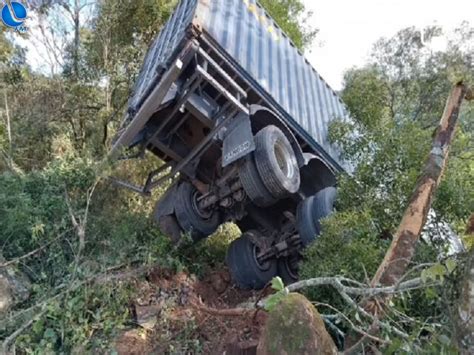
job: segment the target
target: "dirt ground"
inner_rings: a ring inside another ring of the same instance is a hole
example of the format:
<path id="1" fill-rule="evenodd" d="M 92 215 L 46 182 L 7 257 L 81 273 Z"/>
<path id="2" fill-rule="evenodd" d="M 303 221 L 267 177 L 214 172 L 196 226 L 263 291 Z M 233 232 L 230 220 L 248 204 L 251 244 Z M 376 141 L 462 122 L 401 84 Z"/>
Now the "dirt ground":
<path id="1" fill-rule="evenodd" d="M 157 268 L 151 271 L 145 280 L 136 281 L 137 297 L 130 306 L 136 326 L 123 332 L 114 342 L 114 348 L 118 354 L 160 354 L 167 353 L 192 354 L 196 353 L 215 354 L 255 354 L 261 330 L 266 320 L 266 315 L 263 311 L 245 310 L 248 306 L 256 303 L 268 291 L 258 292 L 237 289 L 232 283 L 227 269 L 212 271 L 201 280 L 182 272 L 174 273 L 169 270 Z"/>

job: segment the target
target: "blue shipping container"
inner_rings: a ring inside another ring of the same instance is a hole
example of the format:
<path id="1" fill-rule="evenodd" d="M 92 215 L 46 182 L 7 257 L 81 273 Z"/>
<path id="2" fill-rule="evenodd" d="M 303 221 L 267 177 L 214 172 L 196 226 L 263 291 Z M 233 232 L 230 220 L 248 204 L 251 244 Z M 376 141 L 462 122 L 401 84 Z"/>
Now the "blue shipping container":
<path id="1" fill-rule="evenodd" d="M 350 165 L 341 159 L 339 149 L 328 141 L 329 123 L 335 119 L 350 119 L 342 101 L 322 78 L 274 21 L 255 0 L 182 0 L 169 20 L 153 43 L 149 50 L 135 87 L 134 93 L 129 103 L 129 112 L 136 112 L 155 85 L 159 84 L 160 77 L 172 62 L 189 39 L 188 30 L 191 26 L 198 28 L 215 42 L 226 55 L 228 59 L 234 62 L 240 68 L 245 79 L 250 82 L 263 97 L 278 109 L 289 125 L 335 168 L 351 170 Z"/>

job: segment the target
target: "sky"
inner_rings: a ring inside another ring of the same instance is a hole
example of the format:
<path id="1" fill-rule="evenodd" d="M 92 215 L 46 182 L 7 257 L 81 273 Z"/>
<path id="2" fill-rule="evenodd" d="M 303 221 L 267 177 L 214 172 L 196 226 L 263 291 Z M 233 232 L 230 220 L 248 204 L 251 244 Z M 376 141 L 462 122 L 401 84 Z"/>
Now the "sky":
<path id="1" fill-rule="evenodd" d="M 420 29 L 428 25 L 439 25 L 449 31 L 466 19 L 474 25 L 474 0 L 326 0 L 322 1 L 308 0 L 302 0 L 308 9 L 314 13 L 309 23 L 320 30 L 314 43 L 306 54 L 308 59 L 326 81 L 336 90 L 342 89 L 343 72 L 353 66 L 359 66 L 365 63 L 373 44 L 381 37 L 391 37 L 399 30 L 406 27 L 414 26 Z"/>

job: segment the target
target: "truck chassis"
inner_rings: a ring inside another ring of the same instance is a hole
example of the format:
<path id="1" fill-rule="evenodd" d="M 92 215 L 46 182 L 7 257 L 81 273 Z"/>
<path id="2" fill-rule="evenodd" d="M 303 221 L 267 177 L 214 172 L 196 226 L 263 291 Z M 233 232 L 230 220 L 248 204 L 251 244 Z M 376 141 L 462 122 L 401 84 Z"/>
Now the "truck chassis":
<path id="1" fill-rule="evenodd" d="M 141 187 L 116 179 L 115 183 L 147 196 L 152 190 L 170 181 L 174 181 L 157 204 L 153 215 L 163 232 L 176 242 L 187 232 L 197 241 L 213 233 L 219 224 L 229 221 L 235 222 L 244 234 L 230 245 L 227 260 L 232 276 L 238 285 L 245 288 L 261 288 L 277 273 L 288 283 L 297 280 L 297 265 L 301 257 L 301 250 L 319 234 L 319 220 L 331 212 L 335 196 L 335 169 L 327 164 L 324 159 L 309 146 L 301 135 L 278 115 L 278 108 L 274 101 L 264 95 L 236 69 L 236 65 L 218 50 L 210 37 L 201 32 L 181 50 L 176 60 L 163 75 L 160 81 L 147 96 L 137 112 L 128 112 L 110 154 L 116 157 L 126 148 L 137 153 L 119 157 L 123 160 L 143 156 L 147 150 L 162 159 L 165 164 L 150 173 Z"/>

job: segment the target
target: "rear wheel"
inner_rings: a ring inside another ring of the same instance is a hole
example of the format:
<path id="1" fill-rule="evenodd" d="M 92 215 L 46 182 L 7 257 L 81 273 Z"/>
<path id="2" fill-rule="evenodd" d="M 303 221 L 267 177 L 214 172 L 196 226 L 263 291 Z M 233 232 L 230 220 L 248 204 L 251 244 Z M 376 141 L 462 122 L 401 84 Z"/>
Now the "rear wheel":
<path id="1" fill-rule="evenodd" d="M 159 217 L 157 221 L 159 227 L 161 232 L 170 239 L 173 244 L 177 244 L 180 239 L 182 231 L 181 230 L 174 214 L 169 215 L 164 215 Z"/>
<path id="2" fill-rule="evenodd" d="M 298 259 L 290 257 L 285 257 L 287 258 L 282 258 L 278 259 L 278 274 L 281 278 L 285 285 L 286 286 L 298 281 L 298 276 L 297 265 Z"/>
<path id="3" fill-rule="evenodd" d="M 308 245 L 316 239 L 316 237 L 320 235 L 321 231 L 321 226 L 320 221 L 329 215 L 333 211 L 335 198 L 336 198 L 336 189 L 333 187 L 329 187 L 320 191 L 313 196 L 308 197 L 299 204 L 297 208 L 296 223 L 300 237 L 304 246 Z"/>
<path id="4" fill-rule="evenodd" d="M 198 205 L 198 199 L 200 194 L 196 188 L 191 184 L 187 182 L 184 182 L 179 185 L 177 191 L 175 207 L 176 220 L 184 233 L 189 233 L 194 241 L 198 241 L 214 233 L 220 223 L 219 213 L 211 209 L 207 210 L 200 209 Z"/>
<path id="5" fill-rule="evenodd" d="M 268 190 L 262 180 L 255 164 L 254 157 L 254 153 L 250 153 L 247 157 L 245 157 L 243 162 L 239 169 L 239 177 L 243 187 L 246 193 L 251 200 L 258 206 L 262 207 L 266 207 L 271 205 L 277 202 L 277 201 Z"/>
<path id="6" fill-rule="evenodd" d="M 270 124 L 258 132 L 255 137 L 255 163 L 264 184 L 268 190 L 275 198 L 280 199 L 285 197 L 298 191 L 300 184 L 300 173 L 295 154 L 289 141 L 280 129 Z"/>
<path id="7" fill-rule="evenodd" d="M 252 231 L 250 231 L 245 233 L 239 238 L 233 241 L 228 248 L 227 257 L 227 262 L 232 278 L 238 287 L 245 289 L 261 289 L 276 275 L 277 269 L 276 260 L 267 260 L 261 263 L 258 259 L 258 255 L 260 251 L 259 247 L 253 242 L 251 237 Z"/>

